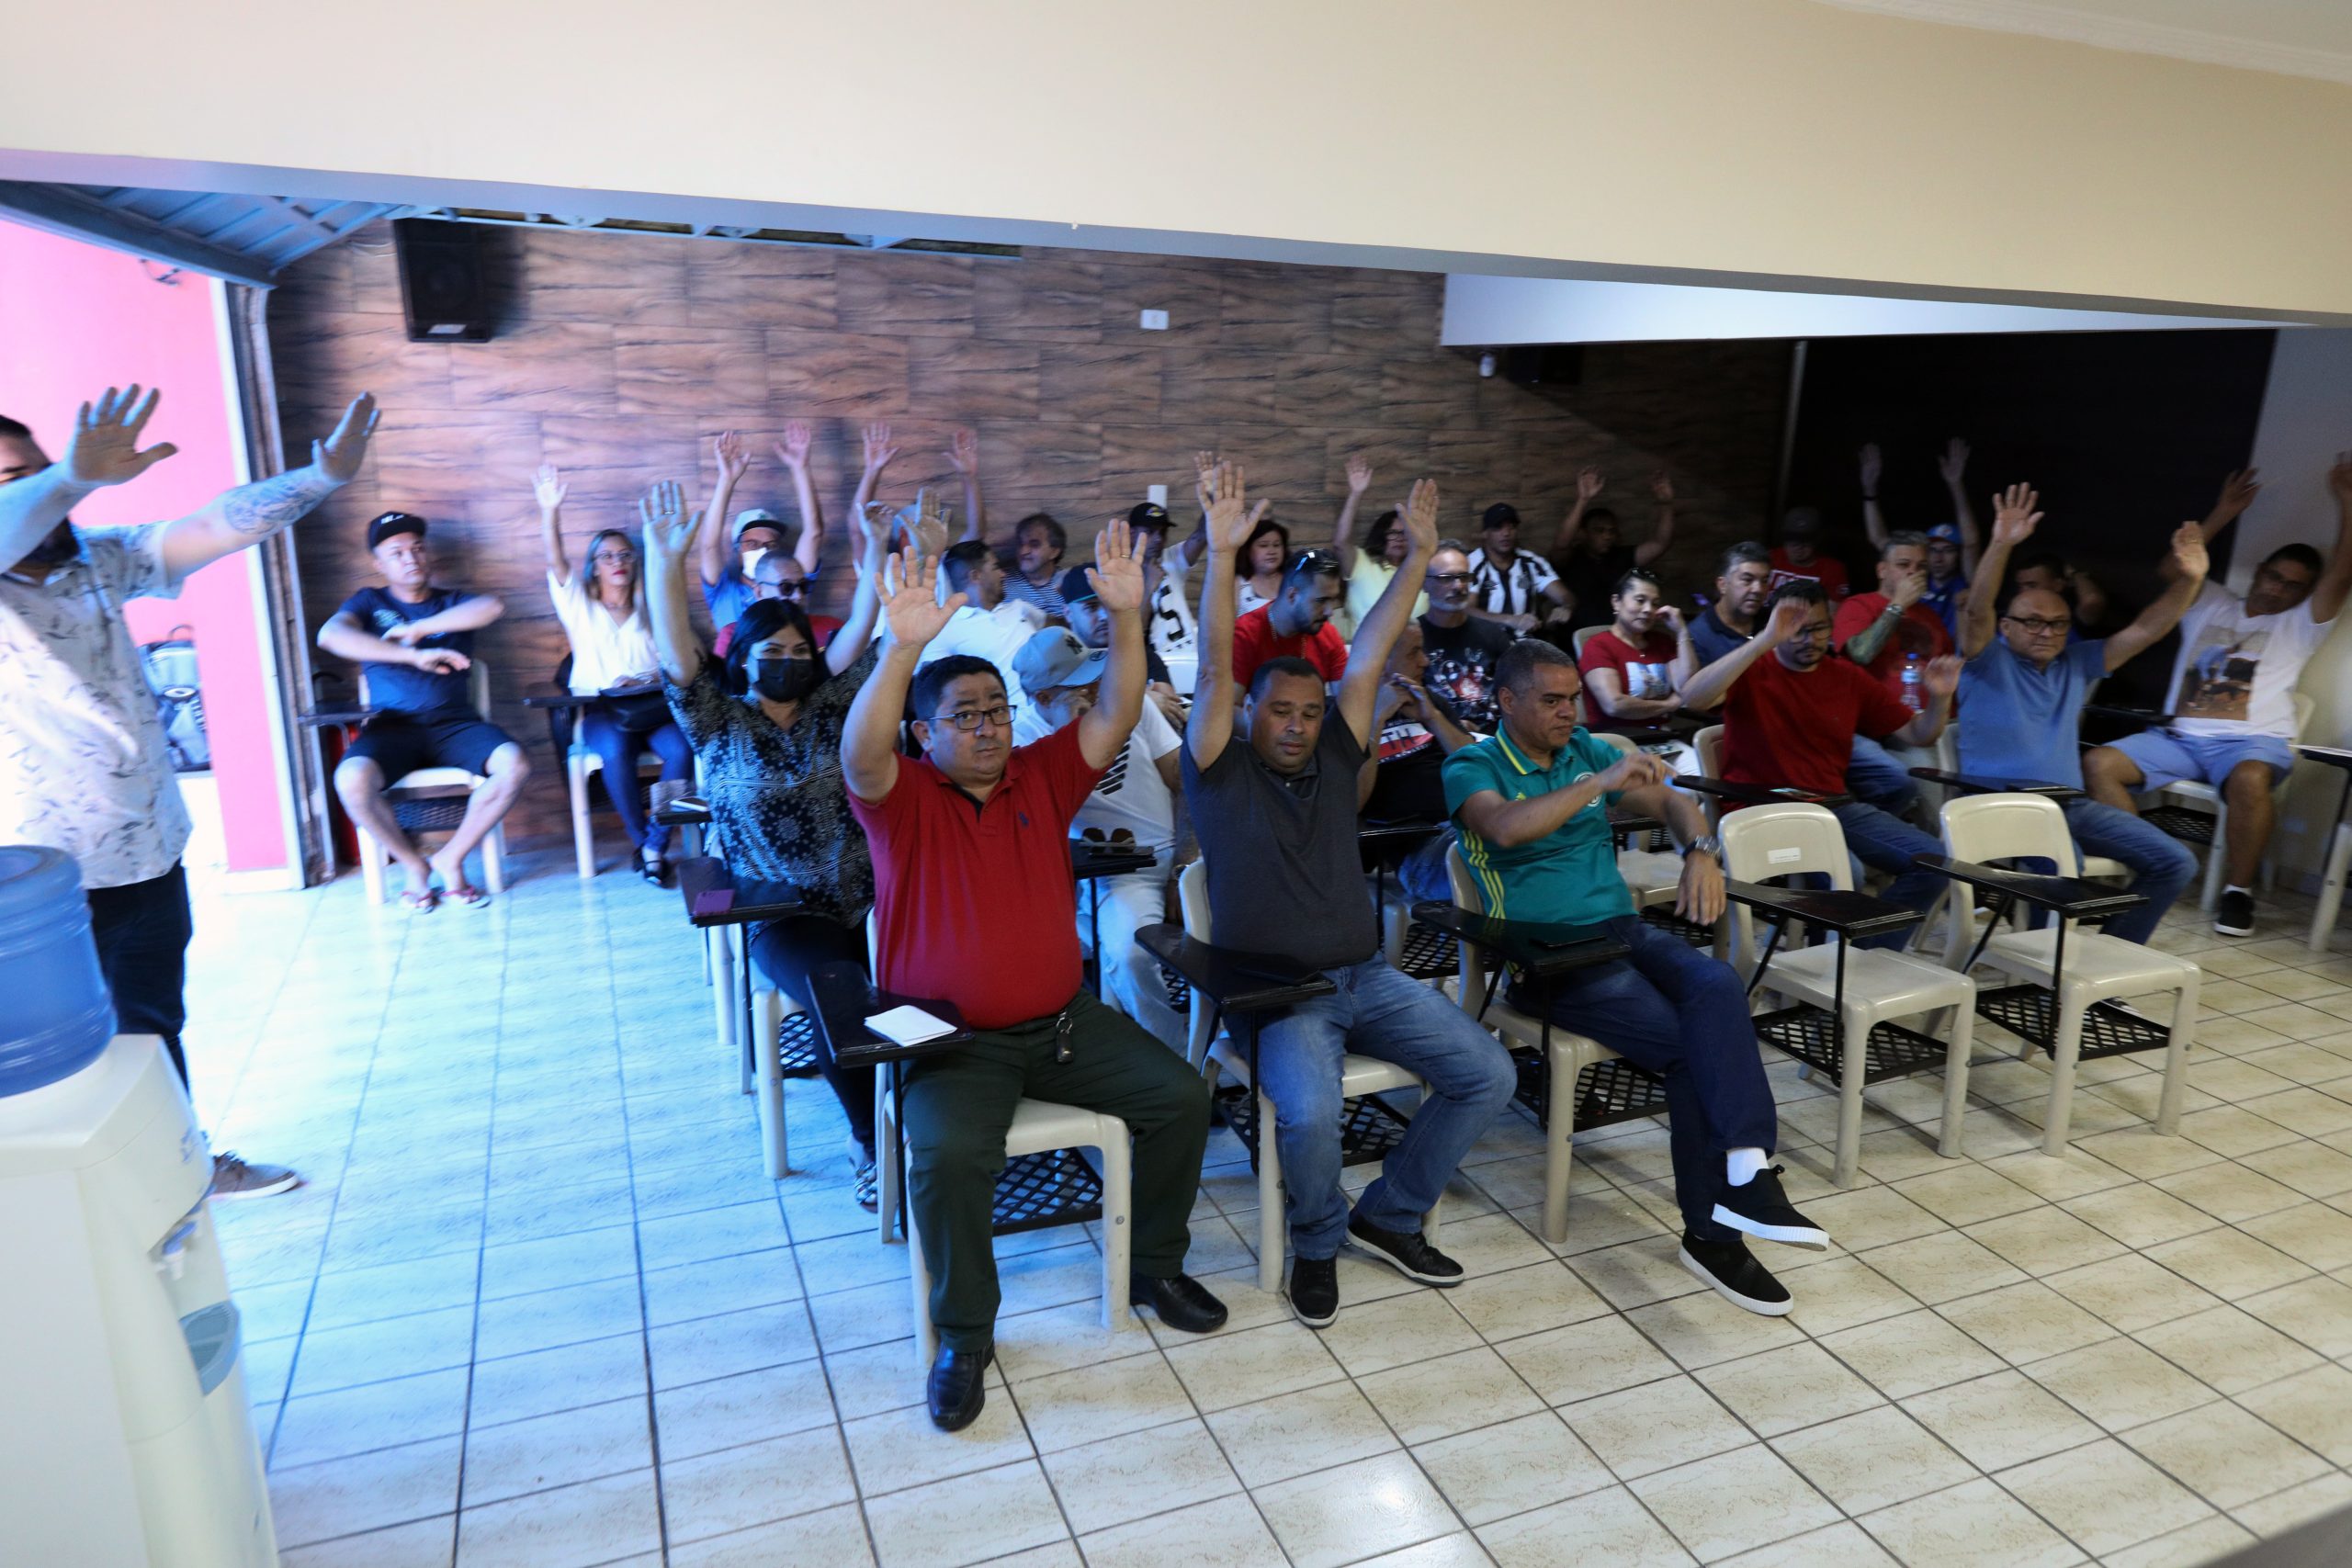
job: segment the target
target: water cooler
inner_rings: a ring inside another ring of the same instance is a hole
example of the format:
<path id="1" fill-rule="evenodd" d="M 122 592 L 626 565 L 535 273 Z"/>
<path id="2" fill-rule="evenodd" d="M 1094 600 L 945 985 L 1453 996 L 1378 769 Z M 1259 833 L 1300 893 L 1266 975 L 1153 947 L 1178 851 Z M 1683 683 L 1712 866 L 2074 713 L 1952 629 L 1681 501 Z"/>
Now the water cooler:
<path id="1" fill-rule="evenodd" d="M 156 1037 L 112 1035 L 110 1002 L 93 1011 L 87 991 L 97 972 L 76 871 L 70 857 L 0 847 L 0 1341 L 8 1348 L 0 1387 L 0 1564 L 14 1568 L 270 1568 L 278 1561 L 241 1363 L 239 1324 L 208 1207 L 210 1157 L 175 1073 Z M 55 898 L 60 861 L 71 901 Z"/>

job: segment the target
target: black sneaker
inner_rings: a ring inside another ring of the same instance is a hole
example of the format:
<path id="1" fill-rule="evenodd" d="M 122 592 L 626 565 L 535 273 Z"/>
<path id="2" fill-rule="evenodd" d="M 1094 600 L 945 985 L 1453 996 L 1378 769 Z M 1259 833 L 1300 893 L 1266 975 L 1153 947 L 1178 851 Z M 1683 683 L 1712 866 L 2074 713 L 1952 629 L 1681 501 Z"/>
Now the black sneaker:
<path id="1" fill-rule="evenodd" d="M 1460 1264 L 1430 1247 L 1419 1232 L 1395 1232 L 1371 1224 L 1352 1213 L 1348 1224 L 1349 1236 L 1361 1253 L 1393 1268 L 1408 1278 L 1441 1288 L 1459 1285 L 1464 1274 Z"/>
<path id="2" fill-rule="evenodd" d="M 1684 1267 L 1724 1298 L 1745 1310 L 1765 1316 L 1785 1316 L 1793 1305 L 1790 1292 L 1748 1251 L 1743 1240 L 1736 1236 L 1722 1242 L 1705 1242 L 1685 1232 L 1678 1257 Z"/>
<path id="3" fill-rule="evenodd" d="M 1313 1259 L 1294 1257 L 1288 1292 L 1294 1315 L 1308 1327 L 1319 1329 L 1328 1326 L 1335 1320 L 1339 1305 L 1335 1258 Z"/>
<path id="4" fill-rule="evenodd" d="M 1763 1239 L 1815 1248 L 1826 1248 L 1829 1239 L 1826 1233 L 1805 1218 L 1788 1202 L 1778 1178 L 1786 1168 L 1777 1164 L 1758 1172 L 1743 1185 L 1723 1185 L 1712 1214 L 1713 1221 Z"/>
<path id="5" fill-rule="evenodd" d="M 2255 903 L 2250 892 L 2233 889 L 2222 892 L 2218 901 L 2212 927 L 2217 933 L 2233 937 L 2252 936 L 2255 930 Z"/>

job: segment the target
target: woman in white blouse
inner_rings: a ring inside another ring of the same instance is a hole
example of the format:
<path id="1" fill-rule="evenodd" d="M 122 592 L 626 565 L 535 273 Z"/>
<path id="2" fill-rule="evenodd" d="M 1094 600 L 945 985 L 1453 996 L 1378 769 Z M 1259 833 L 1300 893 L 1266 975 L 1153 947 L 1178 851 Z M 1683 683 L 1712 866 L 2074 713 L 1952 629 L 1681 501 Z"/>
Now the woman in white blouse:
<path id="1" fill-rule="evenodd" d="M 650 625 L 638 549 L 627 532 L 602 529 L 590 538 L 585 557 L 576 570 L 567 555 L 560 526 L 560 508 L 568 491 L 553 466 L 543 466 L 535 477 L 551 600 L 572 649 L 569 685 L 573 694 L 601 695 L 579 710 L 580 741 L 599 757 L 608 794 L 632 843 L 639 847 L 641 874 L 650 882 L 665 880 L 667 829 L 653 822 L 637 785 L 638 757 L 648 749 L 660 758 L 662 784 L 681 785 L 692 776 L 693 754 L 662 695 L 660 660 Z M 676 792 L 657 787 L 657 796 Z"/>

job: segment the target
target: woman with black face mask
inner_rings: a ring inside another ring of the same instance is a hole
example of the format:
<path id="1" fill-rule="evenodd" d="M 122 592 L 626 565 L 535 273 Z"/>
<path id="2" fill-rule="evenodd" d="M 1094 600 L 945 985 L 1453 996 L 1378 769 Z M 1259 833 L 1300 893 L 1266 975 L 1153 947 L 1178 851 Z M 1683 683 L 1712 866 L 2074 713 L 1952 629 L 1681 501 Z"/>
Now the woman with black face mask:
<path id="1" fill-rule="evenodd" d="M 839 761 L 843 722 L 858 689 L 875 666 L 876 581 L 886 556 L 888 518 L 877 508 L 862 519 L 862 558 L 854 601 L 846 622 L 821 650 L 799 605 L 786 600 L 756 600 L 735 625 L 728 659 L 720 665 L 708 659 L 690 619 L 691 547 L 702 517 L 688 513 L 678 484 L 657 484 L 642 502 L 650 607 L 668 702 L 694 750 L 710 812 L 712 850 L 742 879 L 787 884 L 799 893 L 808 913 L 761 925 L 751 935 L 752 962 L 805 1009 L 812 1006 L 807 978 L 816 967 L 842 959 L 865 964 L 864 924 L 875 893 L 866 840 L 848 811 Z M 844 1072 L 820 1049 L 820 1068 L 840 1100 L 854 1138 L 857 1198 L 874 1207 L 873 1070 Z"/>

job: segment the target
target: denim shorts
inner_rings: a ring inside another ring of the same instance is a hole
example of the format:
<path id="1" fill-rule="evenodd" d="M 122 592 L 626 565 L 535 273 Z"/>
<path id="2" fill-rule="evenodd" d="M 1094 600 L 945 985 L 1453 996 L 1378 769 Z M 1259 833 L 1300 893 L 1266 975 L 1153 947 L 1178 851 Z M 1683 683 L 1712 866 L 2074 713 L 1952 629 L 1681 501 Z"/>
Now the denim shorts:
<path id="1" fill-rule="evenodd" d="M 2172 729 L 2149 729 L 2111 743 L 2139 767 L 2146 780 L 2138 789 L 2148 794 L 2182 781 L 2202 782 L 2219 790 L 2237 763 L 2251 760 L 2269 764 L 2275 775 L 2282 776 L 2293 767 L 2294 754 L 2290 741 L 2269 735 L 2223 736 L 2185 734 Z"/>

